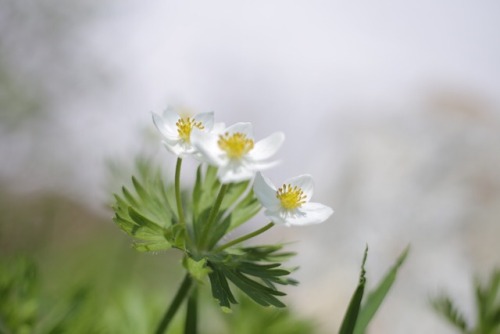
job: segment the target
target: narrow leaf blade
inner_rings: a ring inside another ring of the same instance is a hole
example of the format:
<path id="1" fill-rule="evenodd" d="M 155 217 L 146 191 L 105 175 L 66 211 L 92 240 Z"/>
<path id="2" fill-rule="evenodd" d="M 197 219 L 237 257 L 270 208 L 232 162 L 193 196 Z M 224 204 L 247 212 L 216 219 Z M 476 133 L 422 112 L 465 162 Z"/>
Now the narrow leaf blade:
<path id="1" fill-rule="evenodd" d="M 365 270 L 364 266 L 367 258 L 368 248 L 366 247 L 362 263 L 359 283 L 352 297 L 345 315 L 338 334 L 352 334 L 356 325 L 357 320 L 364 291 L 366 281 L 365 274 Z"/>
<path id="2" fill-rule="evenodd" d="M 396 262 L 379 284 L 368 296 L 366 301 L 360 311 L 354 332 L 356 334 L 361 334 L 365 333 L 366 328 L 385 298 L 396 278 L 399 269 L 405 261 L 409 251 L 409 247 L 407 247 L 398 258 Z"/>

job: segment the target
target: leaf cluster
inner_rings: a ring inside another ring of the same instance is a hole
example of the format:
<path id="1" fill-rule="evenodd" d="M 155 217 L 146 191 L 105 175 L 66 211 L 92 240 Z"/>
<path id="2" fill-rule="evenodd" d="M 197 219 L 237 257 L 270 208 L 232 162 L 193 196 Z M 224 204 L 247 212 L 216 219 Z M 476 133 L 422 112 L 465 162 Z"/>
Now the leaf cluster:
<path id="1" fill-rule="evenodd" d="M 173 208 L 175 205 L 175 196 L 172 186 L 167 186 L 164 182 L 160 170 L 149 167 L 139 168 L 139 177 L 132 177 L 132 187 L 123 186 L 121 189 L 121 194 L 114 194 L 115 203 L 112 207 L 115 212 L 114 222 L 125 232 L 134 238 L 133 247 L 137 250 L 143 252 L 165 250 L 173 247 L 184 249 L 183 231 L 184 227 L 178 224 L 178 218 Z"/>
<path id="2" fill-rule="evenodd" d="M 29 258 L 21 257 L 4 259 L 0 255 L 0 333 L 36 334 L 79 333 L 111 334 L 116 333 L 152 333 L 158 315 L 162 312 L 164 305 L 163 293 L 158 294 L 157 290 L 144 291 L 141 287 L 141 281 L 128 278 L 124 280 L 122 273 L 116 272 L 105 278 L 100 274 L 85 281 L 77 283 L 73 280 L 64 279 L 60 276 L 43 277 L 36 263 Z M 263 308 L 242 294 L 234 292 L 240 306 L 230 315 L 223 315 L 210 319 L 210 327 L 202 332 L 249 334 L 253 333 L 272 334 L 298 334 L 315 332 L 311 321 L 302 319 L 288 309 Z M 57 294 L 43 292 L 45 277 L 58 285 Z M 182 319 L 177 317 L 167 333 L 183 333 Z M 202 300 L 200 304 L 202 313 L 209 304 L 204 300 L 209 294 L 200 294 Z M 120 284 L 98 286 L 104 280 L 119 280 Z M 85 271 L 92 264 L 83 262 L 80 267 Z M 176 288 L 168 284 L 165 291 Z M 110 261 L 115 261 L 116 257 L 108 257 Z M 103 287 L 107 290 L 103 296 Z"/>
<path id="3" fill-rule="evenodd" d="M 115 202 L 113 206 L 115 213 L 114 221 L 121 229 L 134 238 L 133 247 L 139 251 L 156 251 L 176 248 L 184 252 L 183 265 L 199 283 L 209 278 L 213 296 L 225 312 L 229 310 L 231 305 L 237 303 L 230 286 L 232 284 L 260 305 L 281 307 L 286 306 L 278 299 L 286 294 L 277 289 L 278 285 L 297 284 L 287 276 L 293 271 L 282 267 L 282 262 L 295 254 L 282 251 L 283 245 L 240 248 L 232 247 L 223 250 L 217 248 L 218 243 L 230 232 L 253 217 L 260 211 L 261 207 L 248 181 L 225 185 L 219 183 L 216 167 L 200 165 L 197 171 L 192 193 L 185 192 L 182 200 L 186 223 L 182 223 L 176 208 L 175 186 L 164 183 L 161 173 L 153 168 L 142 168 L 138 177 L 132 177 L 132 187 L 122 187 L 120 194 L 114 194 Z"/>
<path id="4" fill-rule="evenodd" d="M 281 252 L 282 245 L 276 245 L 274 246 L 261 246 L 242 248 L 236 253 L 222 252 L 209 257 L 208 264 L 211 270 L 209 276 L 212 289 L 212 294 L 224 311 L 229 311 L 231 304 L 237 303 L 228 283 L 231 282 L 250 298 L 262 306 L 267 306 L 284 307 L 285 305 L 277 298 L 286 295 L 277 289 L 277 285 L 296 285 L 298 282 L 287 277 L 292 270 L 281 268 L 281 263 L 274 260 L 278 259 L 282 259 L 295 255 L 292 253 Z"/>
<path id="5" fill-rule="evenodd" d="M 0 261 L 0 333 L 41 333 L 94 332 L 97 328 L 94 322 L 82 321 L 87 315 L 84 306 L 88 299 L 88 289 L 82 287 L 74 288 L 55 301 L 42 300 L 40 290 L 40 280 L 37 267 L 32 260 L 24 257 L 19 257 Z"/>

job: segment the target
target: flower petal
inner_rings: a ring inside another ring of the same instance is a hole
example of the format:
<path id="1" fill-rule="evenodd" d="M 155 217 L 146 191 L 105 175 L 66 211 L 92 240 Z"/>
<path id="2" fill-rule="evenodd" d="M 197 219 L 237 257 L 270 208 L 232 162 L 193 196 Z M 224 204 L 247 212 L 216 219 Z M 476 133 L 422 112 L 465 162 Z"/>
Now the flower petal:
<path id="1" fill-rule="evenodd" d="M 178 141 L 174 141 L 164 140 L 163 143 L 164 145 L 167 149 L 169 151 L 175 155 L 181 157 L 186 154 L 190 154 L 194 152 L 194 147 L 193 149 L 190 145 L 186 144 L 179 140 Z"/>
<path id="2" fill-rule="evenodd" d="M 310 202 L 305 204 L 298 210 L 297 214 L 291 216 L 286 218 L 286 226 L 294 225 L 301 226 L 305 225 L 322 223 L 327 219 L 333 214 L 333 210 L 329 207 L 325 205 L 318 203 L 312 203 Z"/>
<path id="3" fill-rule="evenodd" d="M 255 194 L 260 203 L 266 208 L 271 210 L 275 210 L 279 209 L 279 200 L 276 196 L 276 189 L 269 179 L 264 176 L 260 173 L 257 173 L 254 181 L 253 188 Z"/>
<path id="4" fill-rule="evenodd" d="M 255 161 L 264 160 L 268 159 L 276 153 L 283 143 L 285 138 L 284 134 L 280 132 L 277 132 L 255 143 L 254 147 L 248 154 L 249 158 Z"/>
<path id="5" fill-rule="evenodd" d="M 210 112 L 206 113 L 201 113 L 195 116 L 194 119 L 197 122 L 201 122 L 206 131 L 211 131 L 214 125 L 214 112 Z"/>
<path id="6" fill-rule="evenodd" d="M 277 224 L 283 224 L 287 225 L 286 220 L 282 215 L 278 209 L 278 211 L 274 210 L 266 209 L 264 212 L 265 216 L 273 222 Z"/>
<path id="7" fill-rule="evenodd" d="M 262 171 L 273 167 L 281 163 L 282 162 L 278 160 L 266 162 L 260 162 L 248 161 L 248 159 L 244 159 L 247 165 L 253 170 L 257 172 L 258 171 Z"/>
<path id="8" fill-rule="evenodd" d="M 249 138 L 253 139 L 253 134 L 252 127 L 251 123 L 245 122 L 240 122 L 232 125 L 226 128 L 224 131 L 230 133 L 230 134 L 238 132 L 244 134 Z"/>
<path id="9" fill-rule="evenodd" d="M 218 134 L 223 134 L 225 129 L 226 128 L 225 123 L 221 122 L 217 122 L 213 125 L 212 132 Z"/>
<path id="10" fill-rule="evenodd" d="M 162 135 L 170 139 L 174 139 L 178 138 L 178 135 L 176 123 L 178 121 L 179 117 L 177 113 L 172 110 L 174 109 L 167 108 L 161 116 L 153 112 L 153 121 L 155 125 Z"/>
<path id="11" fill-rule="evenodd" d="M 307 174 L 303 174 L 289 179 L 284 182 L 284 184 L 290 184 L 291 186 L 295 186 L 300 187 L 306 197 L 306 201 L 310 201 L 311 198 L 313 194 L 314 183 L 312 178 L 311 175 Z"/>
<path id="12" fill-rule="evenodd" d="M 216 134 L 204 132 L 196 128 L 192 130 L 190 139 L 193 146 L 201 155 L 206 162 L 212 165 L 221 166 L 226 164 L 226 159 L 224 159 L 223 153 L 218 146 L 217 142 L 218 138 Z"/>
<path id="13" fill-rule="evenodd" d="M 219 167 L 218 173 L 218 177 L 221 183 L 235 183 L 243 181 L 250 180 L 254 175 L 254 171 L 248 168 L 244 165 L 237 161 L 233 161 L 229 160 L 227 164 Z"/>

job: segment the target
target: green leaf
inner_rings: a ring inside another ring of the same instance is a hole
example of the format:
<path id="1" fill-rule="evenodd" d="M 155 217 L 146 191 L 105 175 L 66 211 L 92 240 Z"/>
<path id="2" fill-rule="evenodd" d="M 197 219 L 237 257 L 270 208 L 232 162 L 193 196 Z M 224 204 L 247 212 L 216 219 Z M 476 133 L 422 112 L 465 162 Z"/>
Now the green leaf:
<path id="1" fill-rule="evenodd" d="M 126 219 L 117 214 L 113 220 L 122 230 L 131 236 L 141 240 L 164 240 L 164 237 L 162 235 L 155 232 L 146 227 L 138 225 L 129 219 Z"/>
<path id="2" fill-rule="evenodd" d="M 338 334 L 352 334 L 356 325 L 357 320 L 363 295 L 366 281 L 365 274 L 365 268 L 364 268 L 367 257 L 368 251 L 368 247 L 366 247 L 365 250 L 361 268 L 359 283 L 352 297 Z"/>
<path id="3" fill-rule="evenodd" d="M 252 189 L 248 193 L 243 200 L 240 201 L 234 208 L 231 213 L 230 218 L 230 225 L 228 231 L 232 230 L 251 219 L 253 217 L 260 211 L 262 207 L 260 203 L 255 196 Z"/>
<path id="4" fill-rule="evenodd" d="M 199 282 L 203 282 L 205 279 L 212 271 L 207 265 L 207 260 L 206 258 L 200 259 L 202 260 L 197 261 L 190 257 L 185 257 L 183 260 L 183 264 L 184 266 L 191 275 L 194 278 Z"/>
<path id="5" fill-rule="evenodd" d="M 356 334 L 363 334 L 374 315 L 383 301 L 395 280 L 399 269 L 404 262 L 409 252 L 409 247 L 407 247 L 401 254 L 393 266 L 384 277 L 377 287 L 368 296 L 359 313 L 354 332 Z"/>
<path id="6" fill-rule="evenodd" d="M 199 214 L 199 205 L 202 193 L 202 164 L 200 164 L 197 169 L 195 183 L 193 189 L 192 201 L 193 203 L 193 216 L 197 217 Z"/>
<path id="7" fill-rule="evenodd" d="M 228 217 L 220 222 L 220 217 L 216 220 L 216 224 L 209 236 L 208 243 L 208 245 L 209 249 L 216 245 L 219 240 L 226 234 L 230 225 L 230 217 Z M 224 213 L 222 213 L 218 216 L 220 216 Z"/>
<path id="8" fill-rule="evenodd" d="M 128 210 L 129 217 L 139 226 L 147 228 L 153 232 L 159 235 L 163 235 L 164 231 L 164 229 L 163 228 L 159 226 L 159 224 L 152 221 L 144 216 L 138 212 L 133 207 L 129 207 Z"/>
<path id="9" fill-rule="evenodd" d="M 170 249 L 172 247 L 170 243 L 168 241 L 164 240 L 163 241 L 151 242 L 135 242 L 134 241 L 133 246 L 137 251 L 142 252 L 152 252 Z"/>
<path id="10" fill-rule="evenodd" d="M 146 201 L 150 198 L 147 197 L 149 197 L 146 191 L 143 186 L 139 183 L 136 177 L 132 176 L 132 182 L 135 190 L 139 196 L 140 199 L 144 201 Z"/>
<path id="11" fill-rule="evenodd" d="M 236 270 L 225 270 L 224 273 L 238 288 L 259 304 L 263 306 L 268 306 L 272 305 L 278 307 L 285 307 L 286 305 L 278 300 L 274 295 L 281 296 L 287 295 L 286 294 L 277 290 L 272 289 L 261 284 L 255 281 L 250 279 Z"/>
<path id="12" fill-rule="evenodd" d="M 238 249 L 232 249 L 231 251 L 243 256 L 245 261 L 254 261 L 277 262 L 282 262 L 287 260 L 296 255 L 296 252 L 278 252 L 283 248 L 284 244 L 277 244 L 273 245 L 255 246 L 250 247 L 246 247 Z"/>
<path id="13" fill-rule="evenodd" d="M 226 278 L 224 275 L 214 264 L 208 263 L 211 269 L 209 276 L 211 287 L 213 297 L 217 300 L 224 312 L 230 312 L 230 307 L 231 303 L 236 304 L 237 302 L 232 293 L 230 289 Z"/>
<path id="14" fill-rule="evenodd" d="M 197 192 L 196 196 L 197 200 L 196 207 L 197 205 L 197 214 L 204 211 L 208 208 L 211 208 L 217 196 L 218 191 L 220 187 L 220 183 L 217 178 L 216 174 L 217 172 L 217 168 L 208 165 L 203 177 L 200 169 L 199 184 L 197 188 Z"/>
<path id="15" fill-rule="evenodd" d="M 201 236 L 204 227 L 208 220 L 210 214 L 211 208 L 207 208 L 204 210 L 198 215 L 194 216 L 193 219 L 193 231 L 194 237 L 195 239 Z"/>
<path id="16" fill-rule="evenodd" d="M 175 247 L 179 249 L 184 249 L 185 241 L 185 237 L 184 239 L 185 233 L 185 227 L 182 225 L 178 224 L 174 224 L 167 228 L 164 232 L 164 237 Z"/>
<path id="17" fill-rule="evenodd" d="M 247 189 L 249 184 L 249 181 L 243 181 L 245 182 L 234 183 L 230 184 L 229 188 L 226 193 L 224 198 L 221 204 L 220 210 L 222 211 L 227 209 L 231 207 L 240 197 Z"/>

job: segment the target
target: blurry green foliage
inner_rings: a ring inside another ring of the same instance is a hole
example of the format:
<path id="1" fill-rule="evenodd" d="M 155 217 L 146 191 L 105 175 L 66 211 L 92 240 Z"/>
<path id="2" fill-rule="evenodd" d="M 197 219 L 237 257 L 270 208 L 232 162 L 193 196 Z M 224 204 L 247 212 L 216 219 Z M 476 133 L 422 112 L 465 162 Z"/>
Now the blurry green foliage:
<path id="1" fill-rule="evenodd" d="M 34 262 L 24 257 L 0 259 L 0 334 L 12 334 L 37 333 L 41 334 L 70 333 L 152 333 L 158 316 L 164 305 L 163 296 L 154 296 L 156 291 L 143 291 L 135 284 L 118 284 L 111 286 L 107 299 L 103 303 L 98 286 L 94 281 L 76 285 L 70 281 L 61 282 L 57 296 L 52 296 L 41 293 L 40 285 L 45 280 L 39 276 Z M 314 333 L 314 327 L 310 321 L 302 320 L 288 310 L 272 308 L 263 308 L 241 295 L 239 310 L 231 314 L 220 314 L 215 318 L 210 318 L 211 323 L 200 333 L 238 333 L 289 334 Z M 183 327 L 182 320 L 178 317 L 170 329 L 169 333 L 182 333 Z M 202 304 L 204 308 L 210 308 L 210 304 L 204 300 Z M 175 287 L 169 290 L 173 294 Z M 119 276 L 113 278 L 119 281 Z M 209 296 L 204 295 L 205 300 Z"/>
<path id="2" fill-rule="evenodd" d="M 32 330 L 37 320 L 37 313 L 39 305 L 38 296 L 39 291 L 38 286 L 37 272 L 34 263 L 24 258 L 0 262 L 0 333 L 31 333 Z"/>
<path id="3" fill-rule="evenodd" d="M 239 298 L 240 303 L 238 309 L 231 314 L 224 317 L 228 329 L 228 333 L 249 334 L 259 333 L 260 334 L 298 334 L 313 333 L 317 332 L 312 321 L 302 319 L 293 314 L 289 308 L 263 308 L 253 302 L 247 298 Z"/>
<path id="4" fill-rule="evenodd" d="M 473 325 L 468 322 L 463 314 L 456 305 L 452 298 L 444 294 L 432 300 L 432 304 L 437 313 L 441 315 L 461 333 L 468 334 L 500 334 L 500 270 L 496 269 L 491 274 L 489 282 L 482 282 L 476 279 L 475 286 L 476 325 Z"/>

